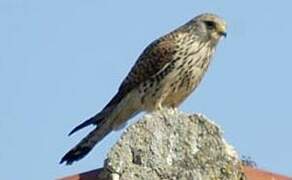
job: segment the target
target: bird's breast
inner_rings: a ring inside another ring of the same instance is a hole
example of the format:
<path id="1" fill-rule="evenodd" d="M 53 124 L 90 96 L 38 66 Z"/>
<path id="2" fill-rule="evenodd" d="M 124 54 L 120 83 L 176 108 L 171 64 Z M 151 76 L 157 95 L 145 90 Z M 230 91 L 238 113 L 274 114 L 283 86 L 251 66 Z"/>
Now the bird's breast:
<path id="1" fill-rule="evenodd" d="M 209 65 L 212 52 L 211 53 L 208 44 L 194 44 L 194 45 L 183 47 L 178 53 L 176 58 L 179 59 L 176 63 L 175 67 L 171 76 L 171 78 L 169 78 L 169 82 L 168 95 L 165 99 L 164 104 L 168 106 L 176 107 L 186 99 L 195 89 L 199 84 Z"/>
<path id="2" fill-rule="evenodd" d="M 141 101 L 145 109 L 150 110 L 154 109 L 158 103 L 163 106 L 172 107 L 177 107 L 184 99 L 190 95 L 193 90 L 197 87 L 201 80 L 209 65 L 212 52 L 210 50 L 208 44 L 200 43 L 196 43 L 190 42 L 185 39 L 185 42 L 179 41 L 177 43 L 177 49 L 170 62 L 158 73 L 154 76 L 143 83 L 139 87 L 139 93 Z"/>

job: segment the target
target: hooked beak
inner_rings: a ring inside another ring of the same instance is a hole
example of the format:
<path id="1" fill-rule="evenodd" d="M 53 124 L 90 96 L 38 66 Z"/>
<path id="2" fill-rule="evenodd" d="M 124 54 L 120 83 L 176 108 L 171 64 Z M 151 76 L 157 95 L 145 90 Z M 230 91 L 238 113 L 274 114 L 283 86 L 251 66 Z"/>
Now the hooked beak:
<path id="1" fill-rule="evenodd" d="M 220 36 L 224 36 L 226 39 L 227 35 L 227 28 L 225 24 L 224 25 L 222 24 L 223 25 L 218 25 L 217 27 L 217 31 Z"/>
<path id="2" fill-rule="evenodd" d="M 224 36 L 225 39 L 227 37 L 227 33 L 223 31 L 221 32 L 219 32 L 220 37 L 221 36 Z"/>

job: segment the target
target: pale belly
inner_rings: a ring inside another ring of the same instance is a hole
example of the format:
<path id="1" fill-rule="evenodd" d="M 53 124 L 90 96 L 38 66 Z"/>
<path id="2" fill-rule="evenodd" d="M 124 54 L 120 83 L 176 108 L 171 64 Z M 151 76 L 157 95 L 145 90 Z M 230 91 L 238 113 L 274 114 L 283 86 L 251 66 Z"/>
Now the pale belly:
<path id="1" fill-rule="evenodd" d="M 181 80 L 179 76 L 175 82 L 174 80 L 174 83 L 170 85 L 169 89 L 168 87 L 167 95 L 163 101 L 162 104 L 162 106 L 171 107 L 176 107 L 180 105 L 196 88 L 199 84 L 204 74 L 204 72 L 202 69 L 196 68 L 197 69 L 193 69 L 188 75 L 184 76 Z"/>
<path id="2" fill-rule="evenodd" d="M 201 51 L 197 52 L 199 47 L 195 44 L 191 49 L 185 50 L 189 53 L 181 53 L 177 55 L 174 59 L 179 58 L 180 60 L 173 63 L 165 74 L 161 74 L 160 78 L 158 78 L 160 74 L 153 80 L 155 81 L 149 80 L 146 82 L 141 84 L 139 88 L 139 92 L 142 105 L 144 110 L 148 111 L 152 111 L 158 109 L 162 107 L 177 107 L 196 89 L 209 66 L 210 62 L 211 55 L 214 50 L 210 51 L 207 44 L 203 47 L 201 47 Z M 185 52 L 182 49 L 181 52 Z"/>
<path id="3" fill-rule="evenodd" d="M 169 76 L 164 78 L 163 80 L 158 83 L 146 83 L 146 88 L 140 88 L 141 92 L 140 95 L 141 103 L 146 111 L 152 111 L 158 109 L 162 107 L 176 107 L 180 105 L 195 89 L 199 84 L 205 72 L 200 68 L 196 67 L 188 70 L 183 74 L 178 74 L 177 70 L 173 74 L 169 74 Z"/>

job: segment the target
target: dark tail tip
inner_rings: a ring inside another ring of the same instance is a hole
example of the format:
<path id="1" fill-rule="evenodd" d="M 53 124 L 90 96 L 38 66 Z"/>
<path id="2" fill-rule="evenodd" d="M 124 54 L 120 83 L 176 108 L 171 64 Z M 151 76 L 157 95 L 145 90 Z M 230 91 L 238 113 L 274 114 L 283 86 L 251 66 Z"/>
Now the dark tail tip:
<path id="1" fill-rule="evenodd" d="M 89 119 L 79 125 L 72 130 L 68 135 L 69 136 L 70 136 L 74 133 L 83 128 L 87 126 L 95 123 L 95 118 L 93 117 Z"/>
<path id="2" fill-rule="evenodd" d="M 71 129 L 70 133 L 67 135 L 70 136 L 74 133 L 81 129 L 82 128 L 84 127 L 80 127 L 80 125 L 76 127 L 72 130 Z"/>
<path id="3" fill-rule="evenodd" d="M 77 161 L 81 159 L 85 156 L 90 152 L 91 148 L 87 147 L 82 147 L 84 148 L 74 148 L 64 155 L 61 160 L 60 163 L 61 164 L 65 162 L 66 165 L 72 165 L 74 161 Z"/>

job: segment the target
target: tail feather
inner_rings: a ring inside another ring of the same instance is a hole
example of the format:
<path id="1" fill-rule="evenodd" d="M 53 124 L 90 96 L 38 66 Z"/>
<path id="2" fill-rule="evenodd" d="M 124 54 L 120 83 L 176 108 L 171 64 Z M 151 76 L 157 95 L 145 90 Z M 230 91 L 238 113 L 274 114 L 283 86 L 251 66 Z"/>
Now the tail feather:
<path id="1" fill-rule="evenodd" d="M 90 125 L 97 125 L 97 127 L 100 126 L 101 121 L 104 119 L 105 119 L 105 115 L 110 114 L 111 111 L 119 104 L 123 97 L 121 94 L 121 92 L 118 92 L 104 108 L 101 112 L 97 114 L 93 117 L 87 120 L 76 127 L 68 134 L 69 136 L 73 134 L 81 129 Z"/>
<path id="2" fill-rule="evenodd" d="M 109 133 L 110 133 L 112 129 L 111 128 L 109 124 L 105 124 L 99 127 L 98 127 L 89 133 L 85 138 L 81 140 L 79 144 L 77 145 L 62 157 L 60 164 L 61 164 L 66 161 L 66 165 L 71 165 L 73 162 L 81 159 L 89 153 L 93 147 Z"/>
<path id="3" fill-rule="evenodd" d="M 115 107 L 116 106 L 112 106 L 110 107 L 106 107 L 100 112 L 94 116 L 80 124 L 76 127 L 68 134 L 69 136 L 73 134 L 81 129 L 90 125 L 96 125 L 97 127 L 101 126 L 102 122 L 106 117 L 106 115 L 110 114 L 110 113 Z"/>
<path id="4" fill-rule="evenodd" d="M 131 116 L 139 112 L 139 106 L 136 96 L 131 94 L 121 98 L 121 95 L 117 94 L 110 102 L 101 112 L 74 128 L 69 134 L 70 135 L 83 128 L 92 124 L 96 125 L 96 128 L 92 131 L 83 139 L 76 146 L 63 156 L 59 164 L 65 163 L 64 162 L 68 165 L 72 164 L 75 161 L 79 160 L 87 155 L 96 144 L 100 141 L 108 134 L 113 130 L 115 130 L 128 120 Z"/>
<path id="5" fill-rule="evenodd" d="M 71 131 L 69 131 L 71 132 L 67 135 L 70 136 L 74 133 L 85 127 L 90 125 L 95 124 L 96 120 L 96 118 L 94 117 L 91 118 L 82 123 L 76 127 Z"/>

